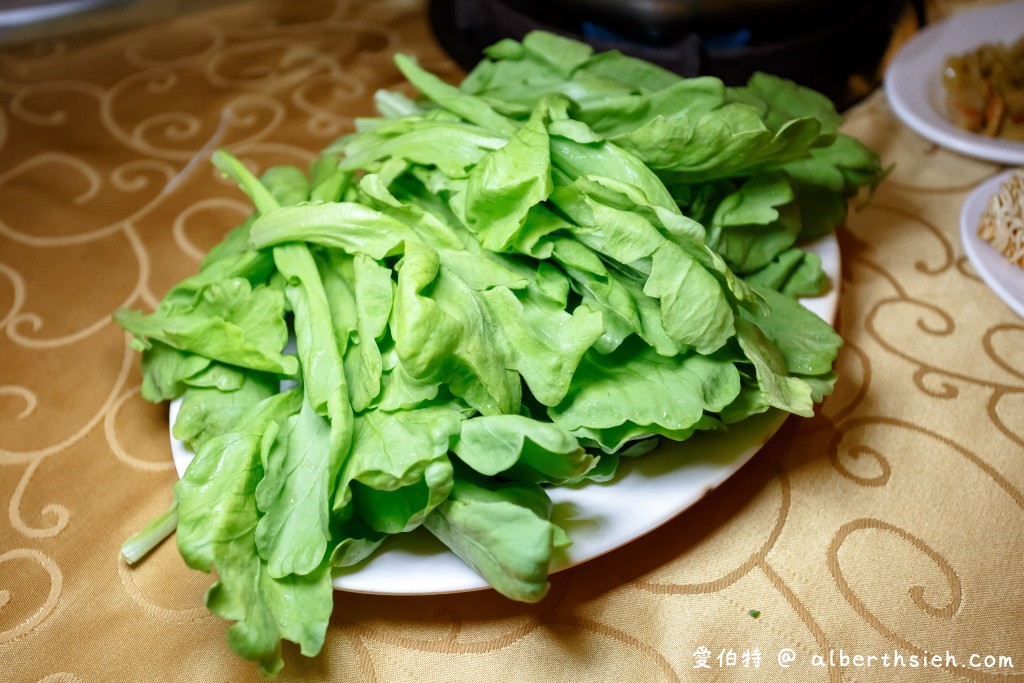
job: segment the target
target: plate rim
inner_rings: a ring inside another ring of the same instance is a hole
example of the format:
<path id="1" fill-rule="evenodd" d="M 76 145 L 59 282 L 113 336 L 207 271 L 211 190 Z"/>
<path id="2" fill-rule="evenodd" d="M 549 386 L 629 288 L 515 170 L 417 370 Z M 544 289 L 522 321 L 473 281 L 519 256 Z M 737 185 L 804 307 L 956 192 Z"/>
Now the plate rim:
<path id="1" fill-rule="evenodd" d="M 997 139 L 969 132 L 955 126 L 945 115 L 932 106 L 933 91 L 941 87 L 940 75 L 943 57 L 966 48 L 942 46 L 942 37 L 968 25 L 981 25 L 985 22 L 1000 26 L 1005 25 L 994 18 L 1017 11 L 1018 16 L 1024 16 L 1024 0 L 1011 0 L 1003 3 L 965 10 L 925 27 L 913 36 L 896 52 L 884 73 L 883 88 L 893 110 L 902 121 L 922 136 L 942 146 L 970 157 L 1007 164 L 1024 164 L 1024 142 Z M 920 61 L 932 66 L 926 78 L 921 78 L 918 68 Z M 1024 22 L 1022 22 L 1014 36 L 1024 35 Z"/>

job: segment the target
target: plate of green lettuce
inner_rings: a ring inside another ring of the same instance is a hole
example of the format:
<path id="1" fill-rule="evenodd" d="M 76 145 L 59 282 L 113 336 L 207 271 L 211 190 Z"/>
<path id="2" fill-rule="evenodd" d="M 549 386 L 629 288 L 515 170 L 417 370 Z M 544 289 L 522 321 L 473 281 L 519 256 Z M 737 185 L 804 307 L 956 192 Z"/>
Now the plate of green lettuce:
<path id="1" fill-rule="evenodd" d="M 546 586 L 546 575 L 580 564 L 624 545 L 644 535 L 680 514 L 738 471 L 782 425 L 788 412 L 773 409 L 737 422 L 727 430 L 710 430 L 681 441 L 654 438 L 640 439 L 633 449 L 605 455 L 603 466 L 616 465 L 603 476 L 591 470 L 584 482 L 545 488 L 551 506 L 550 521 L 569 536 L 571 544 L 555 546 L 545 573 L 543 563 L 531 564 L 524 573 L 534 577 L 531 587 Z M 333 574 L 334 589 L 382 595 L 423 595 L 472 591 L 491 587 L 485 578 L 424 528 L 388 537 L 371 555 L 349 566 L 336 568 Z M 836 239 L 831 235 L 803 247 L 822 258 L 823 268 L 832 280 L 838 277 L 839 255 Z M 837 291 L 831 290 L 821 296 L 801 299 L 804 306 L 824 320 L 833 320 L 838 302 Z M 195 452 L 171 434 L 171 450 L 176 469 L 182 477 Z M 181 400 L 171 403 L 171 424 L 175 423 Z"/>
<path id="2" fill-rule="evenodd" d="M 458 85 L 441 80 L 404 54 L 394 62 L 418 95 L 378 92 L 376 115 L 357 120 L 354 132 L 329 145 L 307 169 L 276 165 L 257 174 L 227 151 L 216 152 L 212 163 L 250 198 L 253 213 L 210 251 L 195 274 L 173 286 L 152 312 L 121 310 L 115 315 L 141 353 L 144 398 L 172 405 L 172 451 L 180 473 L 171 508 L 122 548 L 131 563 L 172 532 L 186 565 L 217 576 L 205 599 L 208 609 L 232 622 L 227 640 L 269 676 L 281 671 L 283 639 L 314 657 L 323 644 L 336 588 L 383 594 L 439 593 L 491 587 L 511 599 L 533 603 L 545 597 L 550 573 L 602 554 L 660 526 L 738 470 L 792 413 L 808 418 L 835 384 L 833 365 L 842 341 L 829 324 L 837 305 L 839 258 L 834 229 L 844 221 L 851 198 L 885 176 L 876 154 L 839 129 L 844 120 L 821 94 L 764 73 L 737 87 L 709 77 L 684 78 L 641 60 L 537 31 L 519 41 L 501 40 Z"/>

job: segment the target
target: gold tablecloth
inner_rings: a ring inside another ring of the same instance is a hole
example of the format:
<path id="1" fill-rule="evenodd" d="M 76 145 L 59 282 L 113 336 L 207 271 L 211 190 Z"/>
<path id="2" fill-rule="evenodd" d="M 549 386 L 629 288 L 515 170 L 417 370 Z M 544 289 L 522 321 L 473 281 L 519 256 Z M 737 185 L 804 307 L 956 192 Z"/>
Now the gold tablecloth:
<path id="1" fill-rule="evenodd" d="M 282 681 L 621 681 L 744 680 L 855 681 L 1014 680 L 1024 672 L 1024 323 L 981 281 L 966 259 L 957 233 L 960 205 L 971 189 L 1003 168 L 939 149 L 898 122 L 879 91 L 848 112 L 848 129 L 895 167 L 868 207 L 853 211 L 839 235 L 842 252 L 840 384 L 813 419 L 792 418 L 750 464 L 677 519 L 623 548 L 553 576 L 551 593 L 537 605 L 516 604 L 490 591 L 423 597 L 388 597 L 337 592 L 324 651 L 310 660 L 288 646 Z M 231 3 L 108 32 L 44 37 L 0 49 L 0 589 L 0 681 L 258 681 L 255 667 L 229 651 L 225 623 L 202 606 L 210 576 L 186 569 L 170 541 L 134 568 L 119 560 L 119 544 L 167 506 L 176 476 L 169 457 L 167 409 L 141 400 L 139 360 L 110 316 L 117 307 L 151 308 L 169 286 L 195 270 L 202 254 L 249 211 L 249 203 L 208 164 L 210 151 L 224 147 L 261 168 L 280 163 L 304 165 L 328 142 L 351 129 L 353 117 L 372 114 L 372 92 L 401 82 L 390 58 L 396 50 L 416 55 L 428 69 L 455 80 L 460 72 L 434 41 L 419 1 Z"/>

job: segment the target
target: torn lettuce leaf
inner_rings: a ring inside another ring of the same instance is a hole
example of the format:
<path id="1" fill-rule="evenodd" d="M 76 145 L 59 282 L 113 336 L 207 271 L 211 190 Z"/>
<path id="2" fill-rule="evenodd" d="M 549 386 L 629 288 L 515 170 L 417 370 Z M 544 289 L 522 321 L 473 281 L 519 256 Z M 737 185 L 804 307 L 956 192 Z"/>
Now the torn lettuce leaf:
<path id="1" fill-rule="evenodd" d="M 423 525 L 459 557 L 481 574 L 496 590 L 513 599 L 525 602 L 536 602 L 542 599 L 549 589 L 548 570 L 555 550 L 568 544 L 568 539 L 562 530 L 550 521 L 551 501 L 538 484 L 482 479 L 467 473 L 456 478 L 449 496 L 426 519 Z"/>
<path id="2" fill-rule="evenodd" d="M 553 423 L 537 420 L 521 415 L 495 415 L 491 416 L 478 416 L 464 421 L 452 449 L 461 461 L 480 474 L 536 483 L 561 483 L 577 479 L 591 471 L 596 464 L 596 457 L 585 450 L 573 435 Z"/>
<path id="3" fill-rule="evenodd" d="M 289 336 L 284 318 L 284 298 L 279 290 L 262 286 L 254 288 L 245 278 L 232 278 L 205 286 L 190 304 L 174 305 L 147 315 L 128 310 L 119 311 L 116 316 L 119 324 L 135 336 L 136 347 L 144 350 L 155 340 L 175 349 L 243 368 L 294 376 L 298 369 L 295 358 L 281 354 Z"/>
<path id="4" fill-rule="evenodd" d="M 257 549 L 256 530 L 260 518 L 254 494 L 263 474 L 261 454 L 275 438 L 277 422 L 299 409 L 302 394 L 295 390 L 266 398 L 249 411 L 233 431 L 206 441 L 175 488 L 179 517 L 176 542 L 188 566 L 207 572 L 216 570 L 217 580 L 206 593 L 206 604 L 211 611 L 234 622 L 228 632 L 228 641 L 236 652 L 258 663 L 263 674 L 275 676 L 283 666 L 280 640 L 285 639 L 298 643 L 304 655 L 315 656 L 322 646 L 332 605 L 332 587 L 327 564 L 301 576 L 272 577 Z"/>

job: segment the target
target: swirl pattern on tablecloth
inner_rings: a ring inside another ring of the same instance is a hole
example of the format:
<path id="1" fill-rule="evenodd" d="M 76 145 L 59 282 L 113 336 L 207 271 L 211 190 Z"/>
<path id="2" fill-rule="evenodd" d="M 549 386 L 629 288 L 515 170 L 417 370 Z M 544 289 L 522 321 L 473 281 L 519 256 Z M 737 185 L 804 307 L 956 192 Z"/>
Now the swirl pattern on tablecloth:
<path id="1" fill-rule="evenodd" d="M 839 232 L 843 276 L 837 325 L 844 338 L 836 389 L 811 420 L 792 419 L 742 471 L 678 518 L 621 549 L 553 576 L 551 594 L 536 606 L 511 603 L 492 592 L 402 598 L 338 593 L 323 653 L 309 661 L 287 646 L 284 680 L 449 681 L 488 680 L 598 681 L 767 680 L 777 673 L 772 654 L 790 647 L 804 666 L 793 674 L 818 681 L 867 680 L 875 673 L 805 664 L 840 647 L 865 655 L 894 651 L 1006 654 L 1024 664 L 1024 586 L 1005 577 L 1019 575 L 1024 546 L 1024 323 L 996 298 L 968 263 L 958 238 L 959 205 L 969 191 L 1002 168 L 952 154 L 901 126 L 878 92 L 849 112 L 846 130 L 876 150 L 893 170 L 866 207 L 857 201 Z M 215 149 L 228 148 L 257 173 L 279 163 L 307 165 L 323 147 L 373 111 L 374 91 L 394 86 L 409 94 L 390 58 L 406 51 L 446 79 L 460 73 L 431 35 L 422 0 L 322 0 L 308 3 L 230 3 L 119 30 L 50 37 L 0 49 L 0 510 L 0 660 L 16 680 L 56 683 L 103 680 L 260 680 L 251 665 L 229 652 L 224 621 L 208 615 L 201 601 L 212 578 L 185 568 L 170 540 L 136 568 L 118 560 L 119 543 L 165 509 L 175 477 L 169 458 L 166 408 L 142 401 L 137 355 L 110 316 L 119 307 L 152 309 L 169 286 L 195 271 L 204 253 L 249 213 L 249 203 L 209 163 Z M 694 668 L 701 650 L 761 657 L 707 674 Z M 949 679 L 988 680 L 1007 673 L 948 667 Z M 931 681 L 932 670 L 907 670 L 891 680 Z M 958 0 L 932 0 L 941 16 Z"/>

